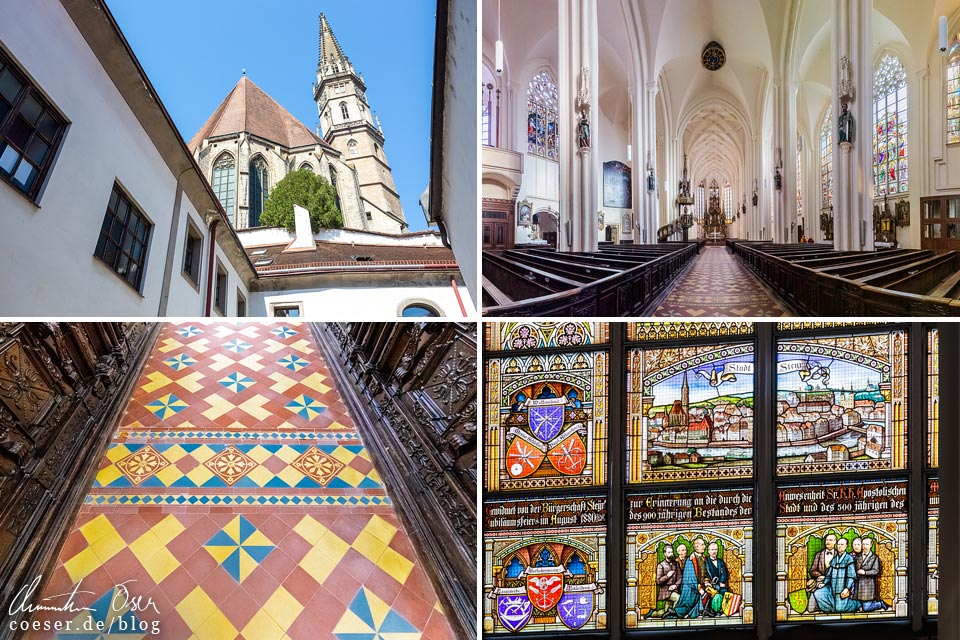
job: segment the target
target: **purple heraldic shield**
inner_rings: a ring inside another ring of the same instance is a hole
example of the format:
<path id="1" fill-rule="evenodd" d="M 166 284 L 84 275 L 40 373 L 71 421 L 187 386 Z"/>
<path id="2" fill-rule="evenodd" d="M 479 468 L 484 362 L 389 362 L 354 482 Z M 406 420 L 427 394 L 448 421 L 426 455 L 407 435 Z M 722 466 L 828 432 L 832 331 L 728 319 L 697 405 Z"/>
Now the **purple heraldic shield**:
<path id="1" fill-rule="evenodd" d="M 529 417 L 529 425 L 532 432 L 536 437 L 545 442 L 554 438 L 560 431 L 563 425 L 564 415 L 564 406 L 555 404 L 544 406 L 531 406 L 528 411 Z"/>
<path id="2" fill-rule="evenodd" d="M 563 623 L 572 629 L 578 629 L 584 625 L 590 617 L 593 611 L 593 594 L 588 592 L 581 592 L 579 593 L 565 593 L 558 603 L 557 607 L 559 616 Z"/>
<path id="3" fill-rule="evenodd" d="M 532 605 L 529 599 L 523 595 L 516 596 L 502 596 L 498 597 L 498 614 L 501 624 L 512 632 L 517 631 L 527 624 L 532 614 Z"/>

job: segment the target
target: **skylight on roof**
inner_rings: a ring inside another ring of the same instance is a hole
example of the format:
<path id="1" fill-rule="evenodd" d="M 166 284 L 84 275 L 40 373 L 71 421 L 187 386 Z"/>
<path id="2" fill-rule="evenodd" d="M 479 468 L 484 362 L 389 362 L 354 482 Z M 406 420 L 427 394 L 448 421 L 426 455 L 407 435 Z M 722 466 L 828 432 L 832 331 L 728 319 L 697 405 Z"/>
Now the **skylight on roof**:
<path id="1" fill-rule="evenodd" d="M 251 255 L 257 256 L 259 255 L 263 255 L 267 253 L 267 249 L 260 249 L 253 251 Z"/>

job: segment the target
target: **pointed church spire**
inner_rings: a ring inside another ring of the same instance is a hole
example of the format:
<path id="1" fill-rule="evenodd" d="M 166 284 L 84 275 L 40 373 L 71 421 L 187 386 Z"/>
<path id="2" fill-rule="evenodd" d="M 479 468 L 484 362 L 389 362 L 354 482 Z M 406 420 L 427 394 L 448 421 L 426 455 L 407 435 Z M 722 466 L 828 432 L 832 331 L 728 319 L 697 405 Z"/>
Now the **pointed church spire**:
<path id="1" fill-rule="evenodd" d="M 339 61 L 343 63 L 348 62 L 324 14 L 320 13 L 320 20 L 319 47 L 318 67 Z"/>

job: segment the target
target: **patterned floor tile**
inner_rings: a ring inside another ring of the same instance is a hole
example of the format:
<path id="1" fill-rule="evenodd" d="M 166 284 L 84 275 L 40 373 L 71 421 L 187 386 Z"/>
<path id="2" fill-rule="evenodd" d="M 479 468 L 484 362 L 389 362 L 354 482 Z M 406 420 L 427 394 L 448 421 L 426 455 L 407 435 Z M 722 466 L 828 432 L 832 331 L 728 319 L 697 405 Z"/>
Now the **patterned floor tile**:
<path id="1" fill-rule="evenodd" d="M 77 603 L 98 609 L 76 617 L 76 625 L 100 621 L 114 630 L 106 637 L 141 638 L 157 627 L 161 638 L 307 638 L 437 640 L 453 637 L 434 592 L 392 508 L 391 501 L 323 359 L 302 324 L 192 323 L 164 327 L 99 468 L 93 485 L 62 548 L 44 595 L 67 593 L 82 583 Z M 110 610 L 120 583 L 126 583 L 131 605 Z M 39 612 L 36 619 L 50 619 L 52 612 Z"/>
<path id="2" fill-rule="evenodd" d="M 789 314 L 767 291 L 761 284 L 725 247 L 706 245 L 694 261 L 653 314 L 656 317 L 677 317 L 694 318 L 717 317 L 748 317 L 785 316 Z"/>

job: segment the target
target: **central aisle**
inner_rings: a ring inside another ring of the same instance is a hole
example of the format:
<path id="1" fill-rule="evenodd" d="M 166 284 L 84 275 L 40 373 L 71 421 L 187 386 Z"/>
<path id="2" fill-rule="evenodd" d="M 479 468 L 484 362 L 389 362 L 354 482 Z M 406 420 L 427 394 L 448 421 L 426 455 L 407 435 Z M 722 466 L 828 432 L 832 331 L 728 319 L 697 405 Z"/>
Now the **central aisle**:
<path id="1" fill-rule="evenodd" d="M 704 246 L 691 266 L 684 274 L 652 315 L 656 317 L 777 317 L 790 315 L 785 308 L 778 303 L 746 268 L 723 246 Z"/>
<path id="2" fill-rule="evenodd" d="M 77 603 L 97 611 L 59 615 L 79 625 L 92 618 L 112 628 L 112 637 L 136 638 L 144 634 L 123 635 L 124 627 L 158 624 L 160 637 L 209 639 L 384 638 L 419 640 L 453 638 L 430 582 L 398 520 L 378 474 L 307 327 L 294 324 L 195 324 L 165 325 L 74 526 L 65 542 L 45 595 L 67 593 L 80 583 Z M 133 597 L 142 597 L 139 609 L 129 607 L 123 588 Z"/>

